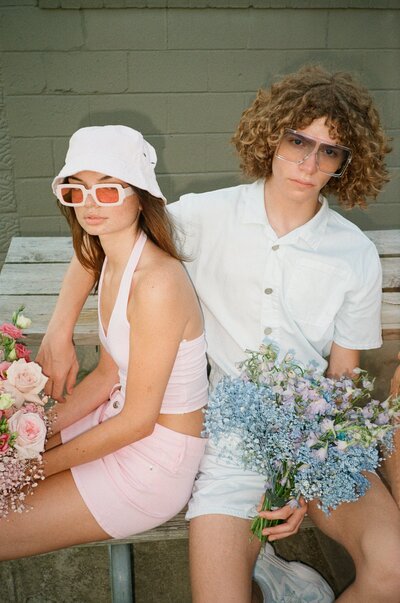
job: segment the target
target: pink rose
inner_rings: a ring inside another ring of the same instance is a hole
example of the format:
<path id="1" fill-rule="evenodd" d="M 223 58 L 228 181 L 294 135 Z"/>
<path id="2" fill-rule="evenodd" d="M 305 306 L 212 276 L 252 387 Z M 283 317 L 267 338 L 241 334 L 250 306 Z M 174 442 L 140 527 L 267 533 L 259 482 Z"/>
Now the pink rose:
<path id="1" fill-rule="evenodd" d="M 16 432 L 18 435 L 13 445 L 20 459 L 27 459 L 40 458 L 43 451 L 46 437 L 46 427 L 44 422 L 38 413 L 25 413 L 19 410 L 9 419 L 9 428 L 11 432 Z"/>
<path id="2" fill-rule="evenodd" d="M 3 434 L 1 435 L 0 436 L 0 453 L 3 453 L 8 451 L 10 447 L 9 445 L 10 435 L 11 434 Z"/>
<path id="3" fill-rule="evenodd" d="M 4 362 L 0 362 L 0 380 L 4 380 L 7 378 L 5 373 L 11 364 L 11 363 L 7 361 L 2 361 Z"/>
<path id="4" fill-rule="evenodd" d="M 24 344 L 20 343 L 15 343 L 15 348 L 18 360 L 19 359 L 24 359 L 28 362 L 30 362 L 31 358 L 30 359 L 31 350 L 28 349 Z"/>
<path id="5" fill-rule="evenodd" d="M 24 401 L 33 402 L 39 404 L 45 404 L 38 395 L 43 389 L 48 379 L 42 372 L 41 366 L 34 362 L 28 362 L 24 359 L 20 359 L 11 364 L 7 371 L 7 380 L 2 383 L 4 389 L 13 395 L 16 401 L 15 405 L 19 408 Z"/>
<path id="6" fill-rule="evenodd" d="M 24 337 L 22 331 L 22 330 L 10 323 L 3 323 L 0 327 L 0 332 L 7 336 L 12 338 L 15 339 L 19 339 L 23 337 Z"/>

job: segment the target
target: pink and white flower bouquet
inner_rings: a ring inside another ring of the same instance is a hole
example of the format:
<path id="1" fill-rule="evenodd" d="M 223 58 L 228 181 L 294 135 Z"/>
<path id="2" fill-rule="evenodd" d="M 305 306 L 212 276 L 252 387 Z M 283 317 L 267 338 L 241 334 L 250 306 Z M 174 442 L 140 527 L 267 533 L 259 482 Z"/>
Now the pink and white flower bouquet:
<path id="1" fill-rule="evenodd" d="M 43 392 L 47 379 L 38 364 L 30 360 L 30 351 L 23 342 L 25 337 L 22 330 L 30 326 L 31 321 L 22 314 L 23 306 L 13 313 L 12 322 L 0 324 L 0 518 L 5 517 L 10 511 L 21 512 L 26 510 L 26 497 L 33 491 L 39 479 L 44 479 L 41 454 L 44 450 L 48 425 L 48 421 L 44 407 L 48 399 Z"/>

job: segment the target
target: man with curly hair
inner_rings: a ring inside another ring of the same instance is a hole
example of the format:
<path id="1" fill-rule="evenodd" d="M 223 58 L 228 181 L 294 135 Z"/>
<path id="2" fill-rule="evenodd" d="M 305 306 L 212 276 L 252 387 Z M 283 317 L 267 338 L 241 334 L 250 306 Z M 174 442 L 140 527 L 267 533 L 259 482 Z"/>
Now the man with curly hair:
<path id="1" fill-rule="evenodd" d="M 278 345 L 282 356 L 290 349 L 301 363 L 315 362 L 330 375 L 350 374 L 359 363 L 359 350 L 380 347 L 381 268 L 376 248 L 356 226 L 330 209 L 324 194 L 333 193 L 344 207 L 365 206 L 367 197 L 375 198 L 388 178 L 383 158 L 389 149 L 369 92 L 346 73 L 331 74 L 320 67 L 308 66 L 284 78 L 269 89 L 260 91 L 252 105 L 245 111 L 233 138 L 244 173 L 255 182 L 199 195 L 185 195 L 169 209 L 186 234 L 182 238 L 183 251 L 190 260 L 186 264 L 202 304 L 207 334 L 211 388 L 223 374 L 237 375 L 236 364 L 244 358 L 244 349 L 257 349 L 263 338 Z M 310 568 L 279 562 L 268 545 L 262 554 L 257 539 L 249 540 L 249 519 L 265 488 L 262 477 L 221 458 L 213 445 L 208 445 L 189 506 L 191 579 L 194 603 L 254 603 L 264 601 L 323 603 L 334 600 L 332 591 Z M 270 542 L 296 533 L 306 511 L 321 530 L 344 546 L 352 557 L 356 568 L 356 580 L 336 599 L 342 603 L 399 603 L 400 586 L 400 515 L 395 502 L 376 475 L 369 474 L 371 486 L 366 495 L 354 503 L 344 503 L 327 518 L 314 501 L 297 509 L 287 506 L 264 516 L 284 519 L 284 524 L 266 529 Z M 71 342 L 74 322 L 93 281 L 73 260 L 39 356 L 46 372 L 53 377 L 53 393 L 58 397 L 68 371 L 67 386 L 73 386 L 76 362 Z M 252 578 L 255 563 L 256 586 Z M 60 320 L 65 328 L 59 333 Z"/>

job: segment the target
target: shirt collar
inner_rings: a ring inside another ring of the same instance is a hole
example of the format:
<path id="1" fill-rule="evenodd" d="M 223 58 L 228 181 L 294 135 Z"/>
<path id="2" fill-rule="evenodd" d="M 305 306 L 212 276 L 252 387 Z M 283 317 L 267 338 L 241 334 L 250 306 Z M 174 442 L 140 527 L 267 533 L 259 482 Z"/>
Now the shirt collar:
<path id="1" fill-rule="evenodd" d="M 325 197 L 320 195 L 319 202 L 321 203 L 321 207 L 315 216 L 305 224 L 297 228 L 279 239 L 282 244 L 286 243 L 291 244 L 301 239 L 312 248 L 317 248 L 325 233 L 328 220 L 329 210 L 329 206 Z M 267 228 L 267 232 L 271 234 L 273 238 L 279 240 L 269 224 L 264 203 L 264 180 L 261 179 L 243 188 L 244 200 L 243 224 L 259 224 Z"/>

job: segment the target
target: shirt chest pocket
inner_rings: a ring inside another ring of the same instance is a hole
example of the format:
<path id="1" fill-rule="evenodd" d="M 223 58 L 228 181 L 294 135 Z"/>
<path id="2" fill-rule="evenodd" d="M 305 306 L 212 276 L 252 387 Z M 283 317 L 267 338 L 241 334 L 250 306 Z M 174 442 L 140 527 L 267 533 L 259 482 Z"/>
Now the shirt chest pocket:
<path id="1" fill-rule="evenodd" d="M 345 289 L 344 284 L 347 276 L 346 271 L 320 261 L 303 259 L 296 262 L 290 269 L 291 273 L 283 290 L 284 299 L 291 316 L 298 323 L 324 327 L 333 322 L 335 317 L 343 302 Z"/>

